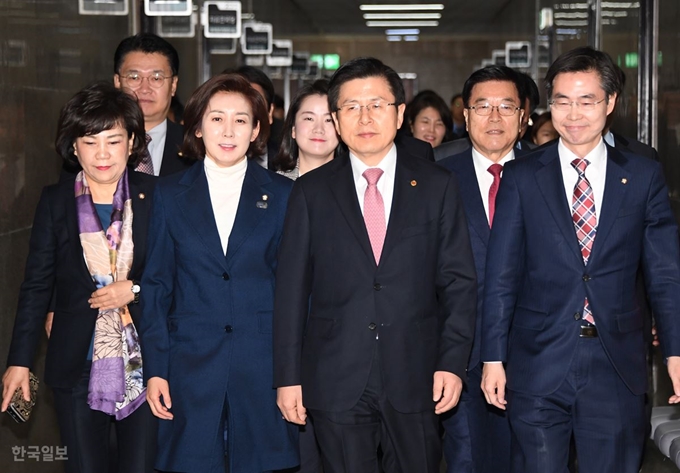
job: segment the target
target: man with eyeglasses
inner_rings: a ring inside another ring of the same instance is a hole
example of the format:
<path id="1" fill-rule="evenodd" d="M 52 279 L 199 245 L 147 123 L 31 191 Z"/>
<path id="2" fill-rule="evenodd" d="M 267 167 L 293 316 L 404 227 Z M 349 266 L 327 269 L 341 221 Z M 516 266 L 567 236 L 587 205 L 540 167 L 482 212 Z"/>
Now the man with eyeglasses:
<path id="1" fill-rule="evenodd" d="M 545 79 L 553 121 L 560 140 L 505 166 L 487 258 L 482 329 L 483 390 L 489 403 L 507 411 L 521 461 L 520 471 L 528 473 L 567 472 L 570 438 L 574 438 L 580 473 L 638 473 L 645 437 L 644 397 L 647 387 L 644 323 L 635 289 L 638 267 L 642 267 L 674 391 L 669 403 L 680 402 L 680 244 L 660 163 L 607 146 L 601 135 L 621 87 L 614 63 L 607 54 L 585 47 L 564 53 L 550 66 Z"/>
<path id="2" fill-rule="evenodd" d="M 468 225 L 478 281 L 477 292 L 477 314 L 481 315 L 484 290 L 484 280 L 488 241 L 496 207 L 496 198 L 504 165 L 528 151 L 515 148 L 522 126 L 526 90 L 518 73 L 505 66 L 488 66 L 473 73 L 464 84 L 463 93 L 464 117 L 472 147 L 460 153 L 437 162 L 457 175 Z M 444 439 L 444 452 L 448 473 L 509 473 L 511 469 L 510 443 L 511 439 L 510 426 L 504 412 L 486 403 L 481 387 L 482 365 L 480 361 L 481 317 L 478 315 L 473 346 L 467 368 L 468 379 L 457 407 L 442 417 L 446 433 Z"/>
<path id="3" fill-rule="evenodd" d="M 398 73 L 375 58 L 356 58 L 339 68 L 329 82 L 329 106 L 337 131 L 347 149 L 333 161 L 297 179 L 290 198 L 278 260 L 274 321 L 274 370 L 280 411 L 288 421 L 303 424 L 311 418 L 319 443 L 325 473 L 375 473 L 378 469 L 378 449 L 383 450 L 382 468 L 385 473 L 438 473 L 441 455 L 438 415 L 452 409 L 459 399 L 473 337 L 476 296 L 475 273 L 463 208 L 459 197 L 457 180 L 446 170 L 425 159 L 429 145 L 393 141 L 403 120 L 405 95 Z"/>
<path id="4" fill-rule="evenodd" d="M 165 176 L 181 171 L 189 167 L 191 163 L 181 157 L 180 150 L 183 140 L 183 127 L 167 119 L 172 99 L 176 92 L 178 80 L 179 59 L 177 51 L 170 43 L 156 35 L 149 33 L 141 33 L 124 39 L 118 46 L 114 55 L 114 85 L 136 96 L 144 115 L 147 135 L 149 156 L 145 157 L 137 166 L 136 170 L 150 174 Z"/>

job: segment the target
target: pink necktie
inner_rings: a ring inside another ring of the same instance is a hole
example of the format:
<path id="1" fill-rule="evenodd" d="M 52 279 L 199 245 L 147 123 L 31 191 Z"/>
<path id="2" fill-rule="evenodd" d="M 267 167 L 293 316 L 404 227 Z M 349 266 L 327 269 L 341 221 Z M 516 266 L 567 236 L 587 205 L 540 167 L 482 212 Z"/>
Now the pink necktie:
<path id="1" fill-rule="evenodd" d="M 364 198 L 364 218 L 376 263 L 379 263 L 386 233 L 386 223 L 383 199 L 377 187 L 377 183 L 383 174 L 383 170 L 379 168 L 369 168 L 362 174 L 368 183 Z"/>
<path id="2" fill-rule="evenodd" d="M 585 175 L 586 168 L 590 163 L 584 159 L 575 159 L 570 163 L 578 173 L 578 179 L 574 189 L 572 204 L 572 218 L 577 237 L 578 238 L 584 264 L 588 263 L 597 228 L 597 221 L 595 205 L 592 189 Z M 590 306 L 587 297 L 584 304 L 583 319 L 589 323 L 594 324 L 594 320 Z"/>
<path id="3" fill-rule="evenodd" d="M 493 180 L 492 184 L 489 189 L 488 203 L 489 211 L 489 226 L 492 226 L 493 219 L 495 212 L 495 202 L 499 187 L 501 178 L 500 176 L 503 169 L 503 166 L 497 163 L 494 163 L 486 170 L 493 175 Z"/>
<path id="4" fill-rule="evenodd" d="M 147 134 L 146 137 L 147 146 L 144 150 L 142 158 L 136 167 L 134 171 L 145 173 L 150 175 L 154 175 L 154 171 L 152 159 L 150 153 L 148 149 L 148 144 L 152 141 L 151 136 Z"/>

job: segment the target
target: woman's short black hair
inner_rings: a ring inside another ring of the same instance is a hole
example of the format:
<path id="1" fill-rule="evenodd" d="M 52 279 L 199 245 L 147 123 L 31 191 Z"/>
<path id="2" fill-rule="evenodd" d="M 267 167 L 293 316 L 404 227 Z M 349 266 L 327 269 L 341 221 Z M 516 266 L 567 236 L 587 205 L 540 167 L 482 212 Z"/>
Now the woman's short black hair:
<path id="1" fill-rule="evenodd" d="M 236 73 L 228 73 L 214 76 L 194 91 L 188 100 L 184 112 L 184 140 L 182 148 L 182 155 L 187 158 L 200 160 L 204 159 L 206 151 L 203 139 L 196 136 L 196 132 L 200 130 L 203 118 L 212 97 L 216 94 L 221 92 L 241 94 L 250 105 L 253 116 L 253 127 L 260 126 L 259 133 L 256 139 L 250 143 L 247 153 L 249 159 L 256 158 L 266 153 L 270 127 L 267 108 L 264 97 L 241 75 Z"/>
<path id="2" fill-rule="evenodd" d="M 453 136 L 453 121 L 450 109 L 442 97 L 432 90 L 425 90 L 418 93 L 407 106 L 405 114 L 408 124 L 405 128 L 402 124 L 402 128 L 410 132 L 410 128 L 415 122 L 416 118 L 421 111 L 429 107 L 434 108 L 440 115 L 441 119 L 445 126 L 446 131 L 443 142 L 450 141 Z"/>
<path id="3" fill-rule="evenodd" d="M 111 83 L 101 81 L 92 84 L 79 91 L 65 104 L 61 110 L 57 128 L 55 147 L 58 154 L 66 161 L 69 168 L 78 169 L 80 164 L 74 153 L 74 143 L 77 138 L 96 134 L 120 126 L 127 130 L 128 138 L 134 137 L 132 151 L 128 159 L 128 165 L 133 166 L 137 163 L 146 149 L 146 136 L 143 114 L 137 102 L 136 98 L 119 89 L 115 88 Z"/>
<path id="4" fill-rule="evenodd" d="M 297 115 L 300 110 L 303 101 L 310 96 L 318 95 L 327 99 L 328 93 L 328 81 L 324 79 L 320 79 L 311 84 L 307 84 L 300 88 L 294 98 L 289 108 L 282 130 L 282 141 L 277 155 L 273 165 L 275 170 L 282 171 L 292 171 L 296 166 L 299 154 L 299 148 L 295 139 L 291 136 Z"/>

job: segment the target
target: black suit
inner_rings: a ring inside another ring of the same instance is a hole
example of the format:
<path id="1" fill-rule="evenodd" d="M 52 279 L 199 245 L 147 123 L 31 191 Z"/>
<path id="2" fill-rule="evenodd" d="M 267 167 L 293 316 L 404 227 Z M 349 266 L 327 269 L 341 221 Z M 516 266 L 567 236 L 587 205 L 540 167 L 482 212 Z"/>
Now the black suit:
<path id="1" fill-rule="evenodd" d="M 75 174 L 63 174 L 60 182 L 44 189 L 35 214 L 24 278 L 19 295 L 19 301 L 8 359 L 8 366 L 32 367 L 35 354 L 42 335 L 46 314 L 51 307 L 55 312 L 47 350 L 44 381 L 53 388 L 62 441 L 69 449 L 69 459 L 66 466 L 68 472 L 107 471 L 108 431 L 112 416 L 90 409 L 87 403 L 87 387 L 90 364 L 87 359 L 98 311 L 90 308 L 88 300 L 96 288 L 84 259 L 80 241 L 74 188 Z M 127 451 L 119 466 L 122 472 L 151 472 L 155 453 L 156 423 L 147 405 L 143 404 L 132 415 L 117 423 L 120 450 Z M 134 216 L 133 225 L 134 260 L 127 279 L 141 279 L 145 261 L 147 228 L 156 178 L 129 170 L 129 186 Z M 140 312 L 138 305 L 130 304 L 129 309 L 135 324 L 139 323 Z M 54 290 L 57 297 L 51 302 Z"/>
<path id="2" fill-rule="evenodd" d="M 159 176 L 167 176 L 184 170 L 190 167 L 194 161 L 181 157 L 180 152 L 184 137 L 184 130 L 182 126 L 175 123 L 166 118 L 167 124 L 167 129 L 165 143 Z"/>
<path id="3" fill-rule="evenodd" d="M 438 370 L 451 372 L 464 379 L 473 336 L 476 299 L 475 272 L 465 218 L 456 180 L 449 172 L 408 151 L 407 147 L 399 144 L 397 154 L 393 200 L 380 264 L 376 265 L 358 200 L 349 156 L 345 152 L 331 162 L 298 178 L 291 194 L 279 255 L 274 316 L 274 375 L 276 387 L 302 385 L 304 405 L 309 408 L 316 427 L 316 412 L 340 413 L 352 410 L 366 393 L 365 388 L 378 376 L 381 393 L 395 410 L 402 414 L 421 413 L 432 416 L 436 430 L 432 389 L 433 373 Z M 327 469 L 327 452 L 321 444 Z M 435 434 L 434 447 L 438 451 L 438 440 Z M 413 441 L 413 432 L 404 432 Z M 406 449 L 420 448 L 408 445 Z"/>

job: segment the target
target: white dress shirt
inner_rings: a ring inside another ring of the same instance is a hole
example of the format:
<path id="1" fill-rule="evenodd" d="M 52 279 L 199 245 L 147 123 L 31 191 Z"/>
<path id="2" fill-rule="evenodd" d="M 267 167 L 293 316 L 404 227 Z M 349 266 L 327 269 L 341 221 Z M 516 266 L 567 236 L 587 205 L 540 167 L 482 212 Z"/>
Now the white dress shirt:
<path id="1" fill-rule="evenodd" d="M 206 156 L 204 160 L 204 166 L 208 183 L 209 192 L 213 213 L 225 256 L 227 251 L 229 237 L 234 223 L 247 168 L 247 159 L 244 159 L 240 162 L 230 167 L 224 168 L 217 166 L 214 161 Z"/>
<path id="2" fill-rule="evenodd" d="M 383 174 L 380 178 L 377 184 L 377 188 L 381 195 L 383 200 L 385 213 L 385 221 L 388 226 L 394 190 L 397 153 L 396 146 L 393 144 L 391 148 L 383 159 L 375 167 L 383 170 Z M 367 180 L 361 175 L 370 167 L 365 164 L 357 157 L 350 152 L 349 155 L 359 204 L 363 216 L 364 210 L 364 197 L 368 184 Z"/>
<path id="3" fill-rule="evenodd" d="M 159 176 L 160 170 L 162 163 L 163 156 L 167 133 L 167 118 L 158 125 L 147 132 L 151 139 L 147 146 L 149 152 L 151 157 L 155 176 Z"/>
<path id="4" fill-rule="evenodd" d="M 494 179 L 493 175 L 487 170 L 494 162 L 486 157 L 484 156 L 473 147 L 472 152 L 473 161 L 475 172 L 480 190 L 482 200 L 487 219 L 487 222 L 489 219 L 489 191 Z M 514 151 L 512 148 L 509 153 L 504 156 L 497 164 L 504 165 L 508 162 L 514 159 Z"/>
<path id="5" fill-rule="evenodd" d="M 595 203 L 595 213 L 598 223 L 602 205 L 606 174 L 607 158 L 607 150 L 603 140 L 601 138 L 598 145 L 589 153 L 584 157 L 589 163 L 585 171 L 586 176 L 591 186 Z M 564 187 L 569 209 L 571 210 L 574 191 L 574 188 L 578 180 L 578 173 L 571 164 L 572 161 L 579 158 L 565 146 L 560 138 L 558 146 L 558 151 L 563 178 Z"/>

